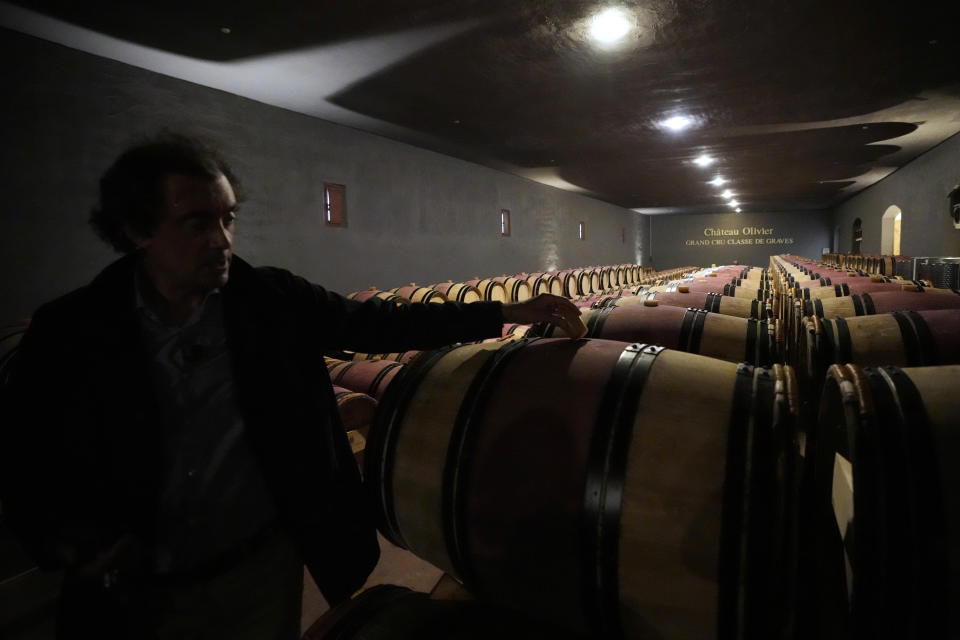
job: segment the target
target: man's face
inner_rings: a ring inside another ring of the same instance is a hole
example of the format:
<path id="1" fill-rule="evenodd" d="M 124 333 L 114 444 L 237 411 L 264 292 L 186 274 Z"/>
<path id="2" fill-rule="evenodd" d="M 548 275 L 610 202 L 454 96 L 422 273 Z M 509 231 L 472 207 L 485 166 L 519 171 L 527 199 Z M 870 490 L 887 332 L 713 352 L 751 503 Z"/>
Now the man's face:
<path id="1" fill-rule="evenodd" d="M 145 251 L 145 266 L 157 283 L 177 290 L 204 293 L 224 285 L 227 281 L 231 256 L 237 203 L 234 192 L 228 180 L 222 174 L 213 180 L 195 178 L 177 174 L 167 174 L 163 184 L 163 202 L 152 236 L 136 238 L 137 244 Z"/>

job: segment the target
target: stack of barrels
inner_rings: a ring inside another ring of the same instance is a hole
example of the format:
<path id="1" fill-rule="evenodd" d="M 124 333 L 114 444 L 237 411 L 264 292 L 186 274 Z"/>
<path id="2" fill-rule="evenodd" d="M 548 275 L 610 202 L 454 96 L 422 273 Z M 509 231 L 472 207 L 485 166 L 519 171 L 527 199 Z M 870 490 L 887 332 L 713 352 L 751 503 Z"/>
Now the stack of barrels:
<path id="1" fill-rule="evenodd" d="M 830 266 L 834 266 L 839 268 L 873 274 L 893 276 L 898 275 L 905 277 L 912 274 L 907 272 L 912 270 L 912 259 L 908 257 L 899 255 L 871 255 L 849 254 L 829 253 L 822 256 L 822 264 Z"/>
<path id="2" fill-rule="evenodd" d="M 960 424 L 960 403 L 950 397 L 945 382 L 960 371 L 960 296 L 919 283 L 834 268 L 793 256 L 773 256 L 767 268 L 732 266 L 689 269 L 612 292 L 595 268 L 556 273 L 565 295 L 591 296 L 582 312 L 588 339 L 569 342 L 557 326 L 510 327 L 499 339 L 421 353 L 404 367 L 381 396 L 368 443 L 365 477 L 384 536 L 456 577 L 483 606 L 511 609 L 583 637 L 750 638 L 888 637 L 930 637 L 951 625 L 953 524 L 960 516 L 950 499 L 952 426 Z"/>
<path id="3" fill-rule="evenodd" d="M 479 603 L 496 611 L 513 610 L 541 622 L 548 636 L 704 638 L 732 633 L 746 637 L 786 637 L 794 618 L 799 459 L 794 445 L 799 395 L 795 372 L 782 364 L 766 295 L 753 299 L 723 291 L 737 278 L 745 280 L 762 273 L 741 267 L 685 268 L 654 275 L 643 286 L 636 271 L 606 267 L 527 275 L 522 281 L 561 285 L 563 294 L 581 299 L 588 338 L 572 342 L 553 324 L 505 327 L 501 338 L 414 354 L 355 354 L 353 361 L 328 361 L 335 385 L 360 363 L 380 363 L 379 382 L 364 389 L 379 402 L 368 436 L 364 474 L 383 535 L 458 579 Z M 325 635 L 330 627 L 360 629 L 369 623 L 368 602 L 356 600 L 315 626 L 312 638 L 361 636 Z M 490 300 L 507 280 L 492 278 L 465 283 Z M 403 610 L 409 595 L 391 590 L 396 602 L 381 611 Z M 409 300 L 411 291 L 392 292 Z"/>
<path id="4" fill-rule="evenodd" d="M 957 603 L 956 522 L 960 521 L 960 509 L 950 495 L 954 479 L 955 430 L 960 424 L 960 400 L 949 391 L 950 381 L 960 374 L 960 293 L 901 278 L 883 276 L 792 256 L 774 256 L 770 265 L 770 287 L 783 328 L 784 352 L 800 376 L 802 429 L 798 434 L 805 460 L 800 502 L 801 609 L 811 612 L 800 621 L 800 637 L 953 637 L 959 632 L 951 614 Z"/>

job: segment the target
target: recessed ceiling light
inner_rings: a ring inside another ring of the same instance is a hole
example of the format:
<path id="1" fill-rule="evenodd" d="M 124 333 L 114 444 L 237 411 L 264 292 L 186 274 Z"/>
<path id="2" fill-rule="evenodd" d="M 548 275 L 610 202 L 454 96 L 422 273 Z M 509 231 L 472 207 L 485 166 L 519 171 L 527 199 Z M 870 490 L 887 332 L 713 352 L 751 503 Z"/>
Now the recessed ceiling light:
<path id="1" fill-rule="evenodd" d="M 623 10 L 616 8 L 609 8 L 593 16 L 590 21 L 590 35 L 596 41 L 602 44 L 611 44 L 623 38 L 630 30 L 630 22 Z"/>
<path id="2" fill-rule="evenodd" d="M 736 200 L 730 200 L 729 202 L 730 206 L 735 207 L 737 207 L 739 204 L 740 203 Z"/>
<path id="3" fill-rule="evenodd" d="M 693 125 L 694 121 L 693 119 L 687 116 L 680 115 L 671 117 L 660 122 L 660 126 L 677 132 L 688 128 Z"/>
<path id="4" fill-rule="evenodd" d="M 725 198 L 728 199 L 732 198 L 734 194 L 733 193 L 730 189 L 727 189 L 723 191 L 721 195 Z"/>
<path id="5" fill-rule="evenodd" d="M 726 183 L 727 181 L 725 178 L 718 176 L 713 179 L 713 180 L 709 181 L 709 184 L 716 186 L 720 186 Z"/>
<path id="6" fill-rule="evenodd" d="M 739 207 L 737 207 L 736 210 L 737 213 L 741 212 L 741 208 Z"/>
<path id="7" fill-rule="evenodd" d="M 232 32 L 231 28 L 227 27 L 221 27 L 220 31 L 224 34 L 229 34 Z"/>
<path id="8" fill-rule="evenodd" d="M 706 154 L 702 154 L 693 160 L 694 163 L 701 167 L 705 167 L 710 165 L 716 162 L 714 158 Z"/>

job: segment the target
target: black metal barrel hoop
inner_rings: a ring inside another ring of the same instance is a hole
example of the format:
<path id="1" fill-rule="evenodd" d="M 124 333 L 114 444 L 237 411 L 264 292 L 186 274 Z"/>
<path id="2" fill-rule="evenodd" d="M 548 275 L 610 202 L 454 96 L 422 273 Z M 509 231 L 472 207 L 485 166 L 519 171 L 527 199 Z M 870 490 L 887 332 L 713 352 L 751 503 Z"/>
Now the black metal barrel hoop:
<path id="1" fill-rule="evenodd" d="M 626 465 L 639 403 L 649 372 L 656 358 L 664 348 L 633 343 L 622 352 L 607 383 L 594 424 L 585 478 L 581 519 L 582 543 L 581 548 L 584 610 L 596 629 L 600 629 L 603 637 L 620 637 L 622 633 L 619 609 L 619 586 L 618 545 Z"/>
<path id="2" fill-rule="evenodd" d="M 753 366 L 742 363 L 738 365 L 734 388 L 734 400 L 730 418 L 727 447 L 725 477 L 723 486 L 720 549 L 718 564 L 718 614 L 717 627 L 719 640 L 736 640 L 742 637 L 742 628 L 745 618 L 745 601 L 740 585 L 744 584 L 746 564 L 742 561 L 749 509 L 744 500 L 748 475 L 748 444 L 751 438 L 752 421 L 750 417 L 754 384 Z"/>
<path id="3" fill-rule="evenodd" d="M 904 348 L 904 352 L 906 361 L 908 367 L 924 365 L 924 360 L 923 355 L 920 350 L 920 342 L 913 325 L 905 314 L 898 311 L 890 313 L 898 324 Z"/>
<path id="4" fill-rule="evenodd" d="M 592 313 L 586 324 L 587 332 L 586 337 L 590 338 L 601 337 L 603 327 L 613 308 L 605 308 Z"/>
<path id="5" fill-rule="evenodd" d="M 397 429 L 409 407 L 412 395 L 437 361 L 457 347 L 449 346 L 423 354 L 399 372 L 380 400 L 368 435 L 365 458 L 365 483 L 375 509 L 378 529 L 392 544 L 408 549 L 400 530 L 394 505 L 392 480 Z"/>
<path id="6" fill-rule="evenodd" d="M 467 590 L 479 599 L 483 599 L 483 587 L 477 579 L 475 571 L 468 558 L 470 528 L 466 521 L 466 502 L 472 489 L 470 482 L 477 438 L 476 425 L 482 424 L 490 398 L 506 366 L 514 356 L 540 338 L 522 338 L 499 349 L 478 371 L 465 394 L 453 426 L 443 474 L 442 515 L 447 550 L 453 566 Z"/>
<path id="7" fill-rule="evenodd" d="M 921 638 L 934 637 L 948 628 L 949 592 L 948 566 L 945 561 L 948 556 L 948 539 L 938 467 L 937 453 L 932 432 L 919 391 L 904 371 L 898 367 L 885 366 L 872 370 L 870 377 L 876 376 L 884 380 L 897 409 L 885 418 L 889 421 L 888 459 L 898 457 L 905 474 L 900 477 L 886 476 L 888 492 L 892 488 L 898 492 L 893 495 L 902 499 L 902 511 L 896 512 L 888 507 L 886 526 L 892 528 L 903 527 L 899 532 L 903 537 L 901 545 L 893 544 L 888 549 L 890 556 L 886 561 L 902 570 L 901 579 L 892 585 L 898 590 L 890 592 L 887 600 L 890 606 L 903 612 L 905 627 L 911 636 Z"/>
<path id="8" fill-rule="evenodd" d="M 935 340 L 929 327 L 926 321 L 921 314 L 914 310 L 907 310 L 902 312 L 910 319 L 917 337 L 919 343 L 920 357 L 922 366 L 934 366 L 938 365 L 940 360 Z"/>

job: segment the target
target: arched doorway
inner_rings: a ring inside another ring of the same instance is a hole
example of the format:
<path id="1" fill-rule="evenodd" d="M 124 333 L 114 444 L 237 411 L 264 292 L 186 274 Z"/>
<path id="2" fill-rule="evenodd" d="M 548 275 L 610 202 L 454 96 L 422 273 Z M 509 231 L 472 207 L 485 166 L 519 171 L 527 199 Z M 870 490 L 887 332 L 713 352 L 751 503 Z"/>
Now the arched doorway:
<path id="1" fill-rule="evenodd" d="M 884 255 L 900 255 L 902 212 L 900 208 L 895 205 L 891 205 L 885 212 L 882 218 L 881 225 L 881 253 Z"/>
<path id="2" fill-rule="evenodd" d="M 862 241 L 862 224 L 860 218 L 856 218 L 853 223 L 852 232 L 852 241 L 851 254 L 858 255 L 861 253 L 860 249 Z"/>

